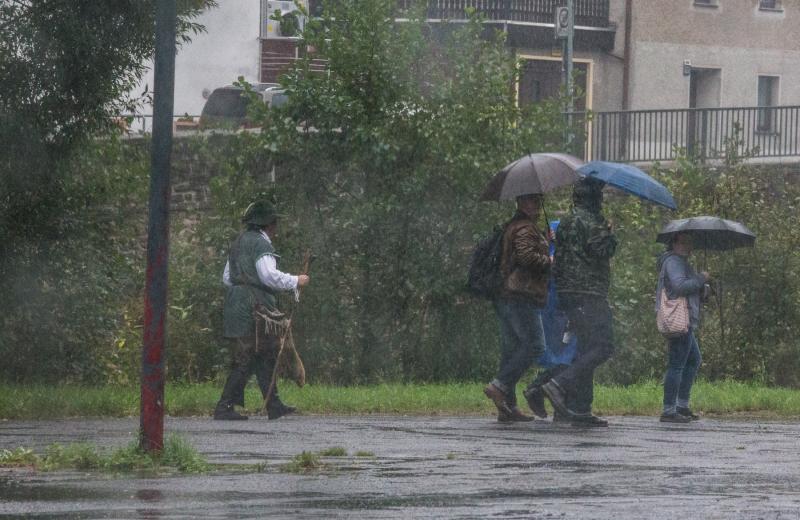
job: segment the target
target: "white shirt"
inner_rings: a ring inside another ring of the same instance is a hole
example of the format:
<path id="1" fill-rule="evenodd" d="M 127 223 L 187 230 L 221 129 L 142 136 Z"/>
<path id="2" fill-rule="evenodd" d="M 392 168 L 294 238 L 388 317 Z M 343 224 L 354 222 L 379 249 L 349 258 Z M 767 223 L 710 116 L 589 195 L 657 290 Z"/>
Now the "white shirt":
<path id="1" fill-rule="evenodd" d="M 275 255 L 264 255 L 256 261 L 256 268 L 259 279 L 263 284 L 272 289 L 283 291 L 294 290 L 297 297 L 298 277 L 281 271 L 277 269 L 277 261 Z M 224 284 L 229 288 L 233 285 L 230 278 L 230 268 L 229 261 L 226 261 L 222 279 Z M 271 240 L 266 232 L 261 231 L 261 235 L 267 242 L 271 244 Z"/>

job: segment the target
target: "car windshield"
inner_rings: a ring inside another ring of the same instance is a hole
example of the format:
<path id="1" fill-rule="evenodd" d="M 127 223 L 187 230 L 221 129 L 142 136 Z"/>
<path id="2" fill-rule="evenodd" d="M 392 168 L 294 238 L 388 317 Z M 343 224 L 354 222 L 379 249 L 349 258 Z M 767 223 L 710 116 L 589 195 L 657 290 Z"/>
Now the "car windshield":
<path id="1" fill-rule="evenodd" d="M 270 107 L 279 107 L 287 103 L 288 99 L 287 95 L 284 93 L 276 93 L 271 97 Z"/>

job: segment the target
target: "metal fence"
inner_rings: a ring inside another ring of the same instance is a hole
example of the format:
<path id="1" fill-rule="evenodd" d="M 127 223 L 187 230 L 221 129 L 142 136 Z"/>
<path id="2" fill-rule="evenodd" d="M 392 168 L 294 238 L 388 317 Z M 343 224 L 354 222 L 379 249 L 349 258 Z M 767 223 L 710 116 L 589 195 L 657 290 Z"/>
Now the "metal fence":
<path id="1" fill-rule="evenodd" d="M 576 113 L 575 118 L 584 120 L 586 131 L 585 154 L 586 160 L 603 160 L 629 162 L 667 161 L 675 159 L 680 148 L 702 159 L 720 158 L 724 154 L 726 142 L 737 134 L 740 141 L 739 152 L 751 151 L 756 158 L 800 156 L 800 106 L 778 106 L 774 107 L 749 107 L 595 112 L 590 114 Z"/>

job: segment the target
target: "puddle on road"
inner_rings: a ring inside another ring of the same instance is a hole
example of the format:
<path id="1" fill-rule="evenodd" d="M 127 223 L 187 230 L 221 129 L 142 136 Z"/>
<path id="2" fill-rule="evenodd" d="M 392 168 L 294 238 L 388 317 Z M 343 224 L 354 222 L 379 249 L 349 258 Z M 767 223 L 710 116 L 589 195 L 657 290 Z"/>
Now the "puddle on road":
<path id="1" fill-rule="evenodd" d="M 44 501 L 48 502 L 55 501 L 96 500 L 108 499 L 114 497 L 115 493 L 107 492 L 107 493 L 94 489 L 90 490 L 86 488 L 69 485 L 62 485 L 52 484 L 40 479 L 19 479 L 11 477 L 0 477 L 0 495 L 4 500 L 25 502 L 26 501 Z"/>
<path id="2" fill-rule="evenodd" d="M 446 493 L 410 495 L 388 497 L 384 495 L 362 495 L 338 498 L 327 498 L 305 502 L 292 502 L 293 506 L 303 508 L 338 509 L 343 510 L 377 510 L 403 508 L 432 508 L 477 506 L 487 502 L 528 500 L 533 501 L 556 498 L 561 499 L 600 497 L 606 497 L 610 496 L 607 490 L 592 486 L 584 486 L 576 488 L 545 488 L 529 491 L 512 492 L 496 490 L 465 494 L 458 494 Z"/>

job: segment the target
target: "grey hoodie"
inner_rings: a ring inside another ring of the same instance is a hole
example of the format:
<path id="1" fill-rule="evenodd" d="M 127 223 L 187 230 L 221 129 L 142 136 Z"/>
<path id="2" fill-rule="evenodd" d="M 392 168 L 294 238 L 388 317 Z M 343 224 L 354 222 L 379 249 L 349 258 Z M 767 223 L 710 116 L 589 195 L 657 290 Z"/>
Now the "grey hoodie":
<path id="1" fill-rule="evenodd" d="M 696 330 L 700 322 L 700 302 L 705 282 L 704 276 L 696 273 L 693 268 L 689 265 L 687 257 L 681 256 L 669 249 L 658 258 L 657 265 L 659 276 L 656 291 L 656 313 L 660 305 L 660 291 L 665 287 L 667 291 L 667 299 L 673 299 L 683 296 L 687 298 L 690 318 L 690 327 Z"/>

